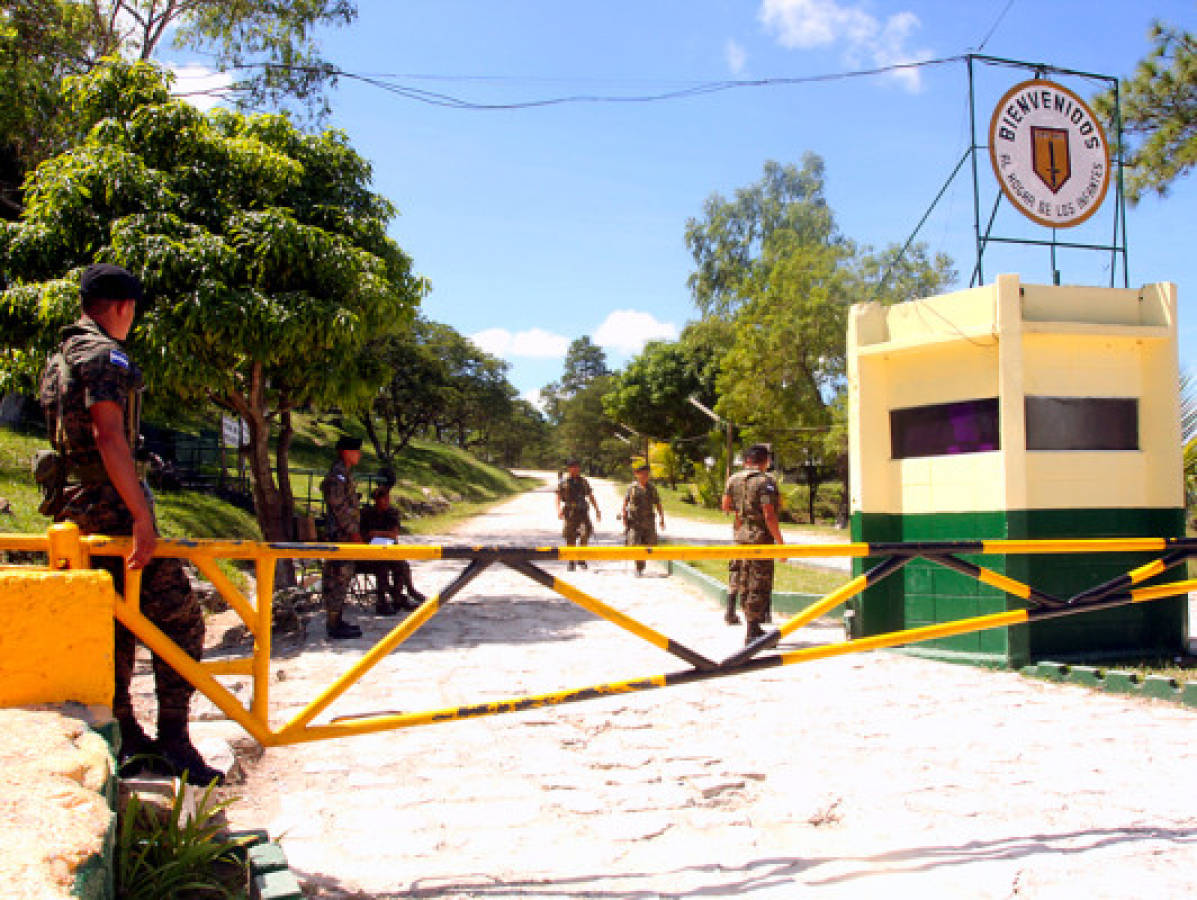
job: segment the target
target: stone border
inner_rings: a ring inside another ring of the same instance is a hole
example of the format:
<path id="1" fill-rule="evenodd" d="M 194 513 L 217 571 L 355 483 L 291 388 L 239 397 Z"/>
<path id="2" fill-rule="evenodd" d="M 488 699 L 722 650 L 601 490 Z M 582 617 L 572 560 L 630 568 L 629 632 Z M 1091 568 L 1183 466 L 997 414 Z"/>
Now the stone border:
<path id="1" fill-rule="evenodd" d="M 270 841 L 267 831 L 259 829 L 232 832 L 229 837 L 249 839 L 245 849 L 245 857 L 248 864 L 249 900 L 302 900 L 303 894 L 297 878 L 290 870 L 286 857 L 280 845 Z"/>
<path id="2" fill-rule="evenodd" d="M 1141 676 L 1136 672 L 1121 670 L 1108 670 L 1092 666 L 1076 665 L 1047 661 L 1023 667 L 1020 671 L 1021 675 L 1061 683 L 1078 684 L 1109 693 L 1123 694 L 1167 701 L 1197 708 L 1197 682 L 1187 682 L 1181 683 L 1174 679 L 1156 675 Z"/>

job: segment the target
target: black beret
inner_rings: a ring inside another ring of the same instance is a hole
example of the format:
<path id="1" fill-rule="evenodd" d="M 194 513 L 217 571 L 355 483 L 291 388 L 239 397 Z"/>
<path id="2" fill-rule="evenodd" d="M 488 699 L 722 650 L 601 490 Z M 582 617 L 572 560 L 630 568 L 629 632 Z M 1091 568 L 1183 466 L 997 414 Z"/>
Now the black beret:
<path id="1" fill-rule="evenodd" d="M 566 460 L 565 465 L 568 467 L 576 466 L 580 466 L 580 462 L 575 458 L 570 458 Z"/>
<path id="2" fill-rule="evenodd" d="M 647 471 L 651 473 L 651 466 L 647 464 L 642 464 L 635 467 L 634 470 L 636 472 Z"/>
<path id="3" fill-rule="evenodd" d="M 140 280 L 125 269 L 115 265 L 105 263 L 90 265 L 83 273 L 80 283 L 80 295 L 84 301 L 108 300 L 134 300 L 140 303 L 143 298 L 143 288 Z"/>
<path id="4" fill-rule="evenodd" d="M 347 435 L 342 435 L 338 440 L 336 446 L 336 451 L 349 450 L 361 450 L 363 442 L 361 438 Z"/>
<path id="5" fill-rule="evenodd" d="M 744 454 L 744 458 L 749 461 L 758 462 L 767 458 L 771 455 L 769 445 L 765 444 L 754 444 L 747 449 Z"/>

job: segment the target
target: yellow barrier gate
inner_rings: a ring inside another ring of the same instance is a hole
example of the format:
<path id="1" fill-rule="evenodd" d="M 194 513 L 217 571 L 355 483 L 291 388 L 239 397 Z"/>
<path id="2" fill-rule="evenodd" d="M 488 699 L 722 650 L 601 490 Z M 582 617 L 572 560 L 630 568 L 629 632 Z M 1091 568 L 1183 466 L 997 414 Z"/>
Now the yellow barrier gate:
<path id="1" fill-rule="evenodd" d="M 115 615 L 123 624 L 261 744 L 275 746 L 479 717 L 666 687 L 798 663 L 1165 598 L 1197 590 L 1197 579 L 1147 587 L 1138 586 L 1197 555 L 1197 538 L 1136 538 L 1087 540 L 997 540 L 957 542 L 625 547 L 385 546 L 204 540 L 160 540 L 155 555 L 189 560 L 211 582 L 255 638 L 252 657 L 195 662 L 140 613 L 140 571 L 126 571 L 126 597 L 116 601 Z M 498 562 L 691 665 L 686 670 L 550 693 L 420 712 L 366 715 L 314 724 L 315 719 L 389 653 L 399 647 L 479 575 Z M 720 662 L 712 660 L 541 569 L 536 561 L 793 559 L 834 557 L 885 557 L 882 562 L 823 597 L 781 625 Z M 292 719 L 276 729 L 269 716 L 273 582 L 277 560 L 286 559 L 419 560 L 463 560 L 466 564 L 461 572 L 390 631 Z M 1026 602 L 1024 608 L 766 655 L 785 637 L 918 558 L 957 571 Z M 959 558 L 959 554 L 1045 554 L 1077 552 L 1133 552 L 1162 554 L 1158 559 L 1066 599 L 1054 597 L 1006 576 Z M 45 535 L 0 534 L 0 549 L 46 552 L 52 569 L 86 568 L 91 555 L 124 556 L 131 550 L 129 537 L 81 536 L 74 524 L 53 525 Z M 256 563 L 257 603 L 249 601 L 216 566 L 217 559 L 251 560 Z M 248 709 L 213 676 L 233 674 L 252 676 L 253 694 Z"/>

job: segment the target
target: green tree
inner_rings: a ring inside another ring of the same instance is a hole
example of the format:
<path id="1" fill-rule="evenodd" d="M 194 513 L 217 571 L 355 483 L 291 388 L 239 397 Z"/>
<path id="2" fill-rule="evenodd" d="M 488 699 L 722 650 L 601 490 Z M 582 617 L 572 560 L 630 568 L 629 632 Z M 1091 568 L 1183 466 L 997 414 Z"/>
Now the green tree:
<path id="1" fill-rule="evenodd" d="M 509 414 L 495 421 L 488 430 L 483 449 L 489 458 L 507 467 L 524 466 L 540 467 L 554 464 L 549 425 L 539 410 L 527 400 L 518 397 L 512 402 Z"/>
<path id="2" fill-rule="evenodd" d="M 942 255 L 931 257 L 924 245 L 915 245 L 902 257 L 895 247 L 879 253 L 858 246 L 840 233 L 824 194 L 824 165 L 817 156 L 807 153 L 801 167 L 766 162 L 762 180 L 737 192 L 731 201 L 714 194 L 704 205 L 704 217 L 687 222 L 686 240 L 697 265 L 689 280 L 694 299 L 708 326 L 731 338 L 719 364 L 716 411 L 737 425 L 746 439 L 771 443 L 782 464 L 836 466 L 846 479 L 846 444 L 837 409 L 844 387 L 847 313 L 851 303 L 872 300 L 887 303 L 935 294 L 955 277 L 949 259 Z"/>
<path id="3" fill-rule="evenodd" d="M 1121 114 L 1124 134 L 1130 147 L 1127 164 L 1129 170 L 1126 187 L 1128 197 L 1134 202 L 1150 191 L 1164 197 L 1173 182 L 1187 173 L 1197 161 L 1197 42 L 1191 33 L 1158 21 L 1152 25 L 1148 36 L 1153 45 L 1147 56 L 1137 65 L 1134 76 L 1121 84 Z M 1115 95 L 1111 90 L 1095 98 L 1098 111 L 1110 125 L 1114 125 Z"/>
<path id="4" fill-rule="evenodd" d="M 359 407 L 371 401 L 385 374 L 379 361 L 361 354 L 369 339 L 406 326 L 425 286 L 410 270 L 410 260 L 385 233 L 394 207 L 369 189 L 371 169 L 338 131 L 305 136 L 283 117 L 219 112 L 207 115 L 169 96 L 167 77 L 152 64 L 114 62 L 67 82 L 63 100 L 81 139 L 73 148 L 41 165 L 30 181 L 22 219 L 5 227 L 0 245 L 4 290 L 0 298 L 0 323 L 6 342 L 0 354 L 0 389 L 29 388 L 60 327 L 76 317 L 79 270 L 96 260 L 120 263 L 141 276 L 147 301 L 133 333 L 134 353 L 145 367 L 152 397 L 166 402 L 213 403 L 247 420 L 257 516 L 265 538 L 276 541 L 290 535 L 292 507 L 289 479 L 290 411 L 300 405 Z M 279 422 L 276 456 L 278 484 L 271 473 L 270 442 L 273 423 Z"/>
<path id="5" fill-rule="evenodd" d="M 704 435 L 713 428 L 712 420 L 688 401 L 691 396 L 709 407 L 716 403 L 715 378 L 721 353 L 695 341 L 688 341 L 685 334 L 677 342 L 651 342 L 612 379 L 610 392 L 603 399 L 604 410 L 610 418 L 656 440 L 691 439 Z"/>

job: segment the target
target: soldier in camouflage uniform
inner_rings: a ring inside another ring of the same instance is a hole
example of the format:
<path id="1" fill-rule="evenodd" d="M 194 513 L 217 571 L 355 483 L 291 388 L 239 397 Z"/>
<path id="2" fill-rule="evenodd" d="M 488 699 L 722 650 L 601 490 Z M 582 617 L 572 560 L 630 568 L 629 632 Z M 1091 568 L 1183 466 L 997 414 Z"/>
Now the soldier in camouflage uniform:
<path id="1" fill-rule="evenodd" d="M 361 439 L 343 435 L 336 444 L 337 457 L 321 485 L 327 512 L 325 531 L 328 541 L 341 543 L 362 541 L 360 530 L 360 501 L 351 469 L 361 460 Z M 324 561 L 322 572 L 322 590 L 327 619 L 327 635 L 334 639 L 350 639 L 360 637 L 362 632 L 358 626 L 343 619 L 343 608 L 348 588 L 355 575 L 355 564 L 353 560 L 331 559 Z"/>
<path id="2" fill-rule="evenodd" d="M 563 521 L 563 536 L 568 546 L 586 546 L 594 530 L 590 521 L 588 503 L 593 506 L 596 520 L 601 521 L 601 513 L 588 482 L 580 473 L 580 463 L 575 459 L 569 459 L 566 464 L 568 475 L 559 482 L 556 494 L 557 517 Z M 568 571 L 573 571 L 575 567 L 574 561 L 568 561 Z M 587 569 L 587 564 L 584 560 L 579 563 L 582 569 Z"/>
<path id="3" fill-rule="evenodd" d="M 722 500 L 722 510 L 735 514 L 734 541 L 743 544 L 784 544 L 778 522 L 778 490 L 775 481 L 766 472 L 769 461 L 769 448 L 757 443 L 744 453 L 744 469 L 732 475 L 728 480 Z M 730 625 L 738 622 L 735 613 L 736 599 L 740 599 L 747 622 L 746 643 L 764 634 L 761 624 L 770 620 L 771 597 L 775 564 L 773 559 L 730 560 L 728 604 L 726 618 Z"/>
<path id="4" fill-rule="evenodd" d="M 153 558 L 157 537 L 152 498 L 133 457 L 138 437 L 142 373 L 122 345 L 130 330 L 143 291 L 140 282 L 125 269 L 106 264 L 90 266 L 81 277 L 81 319 L 62 330 L 62 346 L 51 358 L 41 378 L 39 394 L 52 444 L 65 463 L 65 488 L 51 512 L 57 521 L 73 521 L 84 534 L 132 535 L 132 550 L 127 560 L 97 556 L 95 566 L 111 572 L 116 591 L 123 592 L 125 563 L 132 569 L 143 569 L 139 610 L 194 660 L 201 657 L 204 634 L 202 613 L 178 558 Z M 136 720 L 130 695 L 136 639 L 119 621 L 115 625 L 115 684 L 113 711 L 120 728 L 122 774 L 133 774 L 147 765 L 176 775 L 186 770 L 191 781 L 198 784 L 222 779 L 222 773 L 208 766 L 190 742 L 187 713 L 194 688 L 156 654 L 153 660 L 158 709 L 157 739 L 151 742 Z"/>
<path id="5" fill-rule="evenodd" d="M 651 481 L 651 468 L 647 465 L 640 465 L 635 470 L 636 481 L 627 489 L 621 514 L 625 527 L 625 544 L 629 546 L 654 546 L 657 542 L 656 522 L 653 515 L 655 509 L 660 521 L 660 527 L 664 530 L 665 522 L 663 509 L 656 487 Z M 642 575 L 646 567 L 645 561 L 638 559 L 635 563 L 635 572 L 638 577 Z"/>

